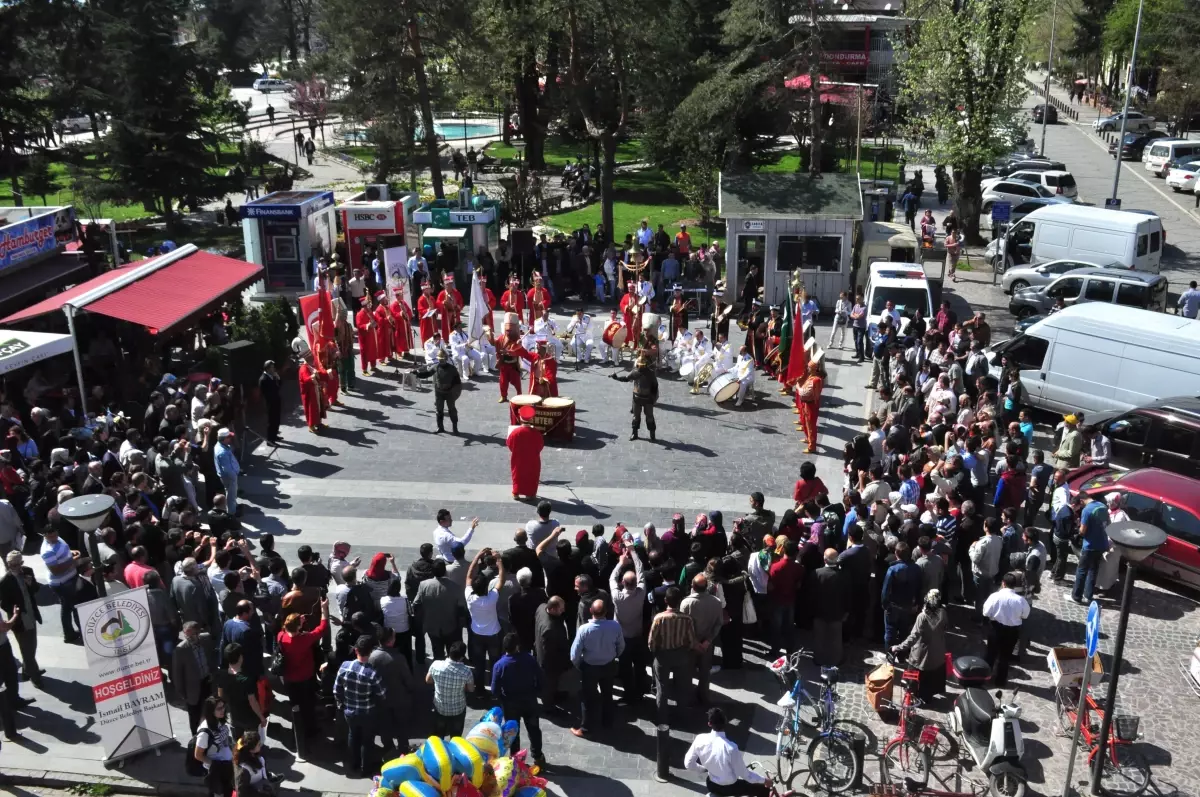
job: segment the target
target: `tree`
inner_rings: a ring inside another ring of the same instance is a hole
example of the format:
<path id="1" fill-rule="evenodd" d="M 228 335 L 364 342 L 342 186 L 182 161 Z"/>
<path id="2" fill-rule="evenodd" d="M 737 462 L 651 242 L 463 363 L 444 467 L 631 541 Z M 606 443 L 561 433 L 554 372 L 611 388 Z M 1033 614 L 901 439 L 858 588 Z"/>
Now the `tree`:
<path id="1" fill-rule="evenodd" d="M 30 158 L 25 177 L 25 190 L 28 194 L 41 197 L 43 205 L 48 205 L 47 196 L 58 191 L 61 187 L 51 170 L 48 160 L 43 155 L 36 155 Z"/>
<path id="2" fill-rule="evenodd" d="M 1011 128 L 1027 92 L 1023 85 L 1022 34 L 1030 17 L 1032 0 L 941 0 L 926 16 L 920 28 L 904 42 L 897 56 L 901 81 L 900 100 L 907 110 L 906 131 L 910 138 L 931 140 L 930 153 L 935 162 L 953 166 L 954 205 L 968 242 L 979 243 L 982 167 L 1012 149 Z"/>
<path id="3" fill-rule="evenodd" d="M 89 145 L 81 165 L 97 194 L 115 202 L 138 201 L 165 217 L 171 235 L 179 232 L 173 206 L 181 199 L 193 207 L 224 194 L 227 185 L 215 168 L 213 153 L 218 151 L 223 136 L 205 125 L 206 114 L 211 119 L 214 111 L 211 100 L 219 83 L 213 66 L 205 61 L 195 43 L 175 43 L 178 24 L 187 7 L 187 0 L 104 0 L 97 6 L 96 17 L 106 57 L 95 67 L 104 71 L 104 107 L 112 113 L 110 132 L 100 141 Z"/>

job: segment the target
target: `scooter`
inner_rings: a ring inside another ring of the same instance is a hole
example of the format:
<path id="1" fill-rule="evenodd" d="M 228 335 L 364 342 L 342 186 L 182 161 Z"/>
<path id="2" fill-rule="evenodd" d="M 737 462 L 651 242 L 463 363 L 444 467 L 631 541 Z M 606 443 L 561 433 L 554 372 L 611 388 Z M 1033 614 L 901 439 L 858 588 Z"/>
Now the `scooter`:
<path id="1" fill-rule="evenodd" d="M 985 690 L 978 688 L 967 688 L 955 699 L 950 717 L 950 724 L 963 746 L 970 754 L 980 773 L 988 775 L 990 797 L 1024 797 L 1026 790 L 1026 773 L 1021 762 L 1024 750 L 1023 738 L 1019 720 L 1021 710 L 1014 700 L 1007 704 L 999 703 Z M 1001 693 L 997 690 L 996 698 L 1001 699 Z"/>

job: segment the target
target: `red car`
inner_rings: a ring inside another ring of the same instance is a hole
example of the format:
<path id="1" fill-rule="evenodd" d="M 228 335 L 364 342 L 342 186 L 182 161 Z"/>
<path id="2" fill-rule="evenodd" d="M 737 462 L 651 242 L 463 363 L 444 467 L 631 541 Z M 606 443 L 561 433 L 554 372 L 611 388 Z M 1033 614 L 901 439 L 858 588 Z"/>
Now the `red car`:
<path id="1" fill-rule="evenodd" d="M 1068 482 L 1073 491 L 1079 491 L 1102 499 L 1110 492 L 1121 492 L 1125 501 L 1125 510 L 1130 519 L 1150 523 L 1163 529 L 1168 535 L 1167 541 L 1158 552 L 1147 559 L 1144 566 L 1168 578 L 1194 588 L 1200 588 L 1200 480 L 1156 468 L 1121 471 L 1102 466 L 1087 466 L 1069 473 Z"/>

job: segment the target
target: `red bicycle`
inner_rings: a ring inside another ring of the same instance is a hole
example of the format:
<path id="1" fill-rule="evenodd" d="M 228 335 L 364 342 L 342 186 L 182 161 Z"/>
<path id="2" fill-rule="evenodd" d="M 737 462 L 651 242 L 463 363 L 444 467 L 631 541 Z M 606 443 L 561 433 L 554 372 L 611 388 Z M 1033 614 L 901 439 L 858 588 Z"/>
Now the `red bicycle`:
<path id="1" fill-rule="evenodd" d="M 1148 787 L 1150 776 L 1149 765 L 1143 754 L 1132 746 L 1139 736 L 1140 717 L 1119 714 L 1113 718 L 1110 735 L 1103 753 L 1104 763 L 1101 773 L 1100 787 L 1106 794 L 1123 797 L 1136 797 Z M 1099 736 L 1105 713 L 1089 691 L 1085 699 L 1080 736 L 1088 751 L 1088 771 L 1093 769 L 1096 755 L 1100 755 Z M 1060 732 L 1071 735 L 1078 720 L 1078 708 L 1081 685 L 1070 684 L 1058 687 L 1056 694 L 1056 711 Z"/>
<path id="2" fill-rule="evenodd" d="M 920 672 L 914 669 L 905 669 L 901 676 L 900 683 L 904 697 L 899 705 L 889 702 L 884 704 L 898 712 L 899 718 L 896 735 L 887 742 L 880 758 L 882 784 L 901 784 L 911 781 L 918 783 L 927 782 L 936 761 L 945 761 L 954 758 L 954 746 L 947 732 L 937 723 L 916 712 L 924 702 L 918 697 Z M 890 656 L 889 662 L 895 664 Z"/>

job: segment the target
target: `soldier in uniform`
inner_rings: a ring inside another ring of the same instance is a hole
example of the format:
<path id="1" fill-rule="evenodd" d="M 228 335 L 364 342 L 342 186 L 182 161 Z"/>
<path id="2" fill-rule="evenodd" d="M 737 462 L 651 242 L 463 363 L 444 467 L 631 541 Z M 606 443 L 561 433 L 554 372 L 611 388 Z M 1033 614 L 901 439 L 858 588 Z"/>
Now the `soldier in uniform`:
<path id="1" fill-rule="evenodd" d="M 440 348 L 436 354 L 437 360 L 433 376 L 434 399 L 437 428 L 436 433 L 440 434 L 444 433 L 444 416 L 448 413 L 452 426 L 452 434 L 458 435 L 458 416 L 456 408 L 456 401 L 461 391 L 461 378 L 457 368 L 451 361 L 445 348 Z"/>
<path id="2" fill-rule="evenodd" d="M 633 415 L 631 440 L 637 440 L 642 417 L 644 413 L 651 442 L 655 442 L 656 425 L 653 410 L 658 397 L 658 382 L 654 368 L 644 356 L 639 356 L 635 362 L 634 368 L 627 374 L 613 373 L 612 378 L 618 381 L 633 383 L 633 392 L 631 414 Z"/>
<path id="3" fill-rule="evenodd" d="M 725 304 L 723 300 L 723 291 L 715 290 L 712 294 L 714 302 L 714 307 L 710 322 L 710 338 L 714 340 L 720 340 L 722 336 L 728 339 L 730 317 L 732 313 L 732 307 Z"/>

